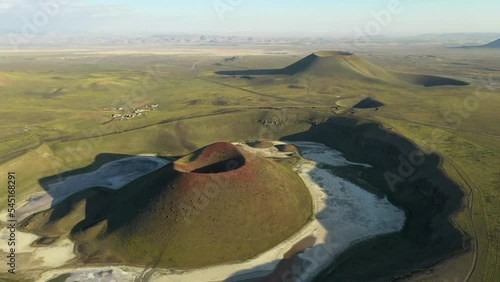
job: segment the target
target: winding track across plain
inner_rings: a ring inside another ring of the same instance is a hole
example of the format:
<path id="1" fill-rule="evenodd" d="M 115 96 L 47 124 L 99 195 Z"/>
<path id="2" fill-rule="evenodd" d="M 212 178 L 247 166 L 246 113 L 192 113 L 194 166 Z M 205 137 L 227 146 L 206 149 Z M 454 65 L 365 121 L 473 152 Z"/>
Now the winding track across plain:
<path id="1" fill-rule="evenodd" d="M 466 282 L 470 280 L 476 269 L 478 257 L 479 249 L 479 241 L 477 238 L 477 230 L 474 223 L 472 211 L 473 211 L 474 197 L 474 191 L 478 191 L 477 188 L 473 182 L 461 168 L 457 165 L 448 157 L 440 155 L 441 158 L 452 166 L 465 184 L 466 187 L 463 187 L 467 195 L 467 214 L 471 227 L 474 244 L 474 253 L 473 260 L 467 275 L 463 281 Z M 445 126 L 436 125 L 428 123 L 420 123 L 429 126 L 442 128 Z M 419 123 L 414 121 L 399 119 L 389 118 L 391 119 L 409 122 Z M 393 128 L 396 133 L 404 137 L 404 135 Z M 377 117 L 371 116 L 373 118 Z M 480 202 L 482 200 L 479 198 Z M 484 218 L 484 212 L 483 215 Z"/>

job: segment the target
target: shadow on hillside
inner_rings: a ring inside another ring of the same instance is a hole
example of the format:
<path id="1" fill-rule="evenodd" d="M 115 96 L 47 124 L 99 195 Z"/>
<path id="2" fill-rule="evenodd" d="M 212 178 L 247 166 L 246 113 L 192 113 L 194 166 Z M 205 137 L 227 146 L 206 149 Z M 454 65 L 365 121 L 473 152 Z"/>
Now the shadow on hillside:
<path id="1" fill-rule="evenodd" d="M 411 74 L 403 73 L 395 73 L 397 77 L 407 82 L 415 85 L 427 87 L 446 86 L 467 86 L 471 84 L 467 82 L 455 79 L 444 77 L 428 75 Z"/>
<path id="2" fill-rule="evenodd" d="M 464 250 L 464 240 L 461 232 L 450 223 L 451 215 L 462 207 L 463 191 L 444 174 L 440 167 L 441 159 L 435 154 L 426 155 L 422 164 L 413 167 L 411 175 L 391 189 L 384 176 L 387 171 L 397 175 L 402 163 L 401 157 L 408 159 L 412 152 L 419 151 L 413 144 L 393 133 L 381 129 L 374 123 L 362 124 L 357 120 L 348 118 L 331 118 L 325 123 L 312 127 L 308 131 L 284 137 L 283 141 L 309 141 L 321 143 L 343 153 L 345 157 L 352 161 L 371 164 L 373 168 L 365 168 L 360 171 L 359 178 L 380 189 L 381 193 L 385 194 L 392 204 L 407 211 L 407 219 L 404 229 L 399 232 L 362 241 L 340 255 L 335 262 L 320 274 L 318 281 L 353 281 L 386 280 L 409 273 L 417 269 L 425 269 L 453 254 Z M 104 188 L 85 189 L 69 197 L 55 208 L 48 221 L 53 222 L 53 226 L 38 226 L 40 233 L 61 228 L 69 228 L 75 238 L 84 238 L 98 234 L 106 227 L 110 233 L 126 223 L 148 205 L 150 200 L 158 195 L 172 176 L 159 169 L 148 176 L 137 179 L 122 188 L 119 192 Z M 237 273 L 226 281 L 294 281 L 304 273 L 315 272 L 315 268 L 331 258 L 327 254 L 331 247 L 327 243 L 313 247 L 314 261 L 302 261 L 298 255 L 314 244 L 308 241 L 296 245 L 286 254 L 284 259 L 268 266 L 278 265 L 272 273 L 259 272 L 256 279 L 246 279 L 246 274 L 253 270 L 247 270 Z M 86 167 L 41 179 L 40 183 L 53 197 L 55 192 L 49 189 L 53 184 L 69 177 L 94 171 L 100 168 L 103 164 L 133 156 L 113 154 L 101 154 L 96 157 L 94 163 Z M 86 253 L 86 244 L 79 244 L 77 250 L 79 254 Z M 144 197 L 144 191 L 136 187 L 158 187 L 148 190 L 148 195 Z M 322 211 L 317 215 L 321 223 L 324 218 Z M 328 195 L 327 201 L 335 200 L 335 196 Z M 334 242 L 336 234 L 327 235 Z M 78 214 L 83 207 L 83 219 Z M 100 254 L 92 254 L 97 261 Z M 83 258 L 84 262 L 94 262 Z M 262 265 L 254 270 L 260 271 Z"/>
<path id="3" fill-rule="evenodd" d="M 140 157 L 132 155 L 104 153 L 96 156 L 94 160 L 90 165 L 40 179 L 38 184 L 48 193 L 30 199 L 27 204 L 18 209 L 17 214 L 19 219 L 24 219 L 25 216 L 30 215 L 52 208 L 54 208 L 49 220 L 59 220 L 73 211 L 77 203 L 86 198 L 94 199 L 93 193 L 98 194 L 102 197 L 114 191 L 111 189 L 120 176 L 134 180 L 134 176 L 138 176 L 156 170 L 159 165 L 158 161 L 153 161 L 154 157 Z M 105 165 L 109 167 L 115 164 L 124 164 L 112 166 L 105 172 L 102 170 Z M 157 158 L 166 163 L 169 161 L 165 158 Z M 97 201 L 96 206 L 103 203 Z M 88 209 L 89 215 L 94 213 Z M 92 188 L 93 192 L 88 192 Z M 96 208 L 91 208 L 91 210 L 96 210 Z"/>
<path id="4" fill-rule="evenodd" d="M 246 70 L 220 71 L 214 73 L 221 75 L 230 75 L 239 76 L 237 75 L 247 76 L 256 75 L 254 76 L 263 75 L 290 75 L 288 76 L 299 74 L 305 70 L 313 64 L 318 57 L 312 54 L 290 65 L 280 69 L 268 69 Z"/>
<path id="5" fill-rule="evenodd" d="M 320 273 L 315 281 L 382 281 L 391 280 L 419 269 L 428 269 L 438 262 L 466 249 L 467 245 L 462 233 L 450 222 L 451 216 L 462 207 L 463 193 L 459 186 L 447 177 L 440 167 L 441 159 L 435 154 L 426 155 L 423 164 L 413 167 L 414 172 L 391 190 L 384 176 L 386 172 L 398 173 L 401 163 L 401 156 L 406 157 L 418 150 L 413 144 L 395 134 L 381 129 L 375 124 L 359 124 L 358 120 L 347 118 L 332 118 L 326 123 L 312 127 L 309 131 L 284 137 L 283 141 L 310 141 L 324 144 L 343 153 L 349 160 L 371 164 L 373 168 L 363 170 L 360 178 L 378 188 L 385 194 L 392 204 L 405 210 L 407 215 L 406 224 L 401 232 L 384 235 L 359 242 L 338 256 L 333 265 L 329 266 Z M 301 260 L 295 255 L 292 261 L 286 259 L 282 261 L 272 274 L 253 279 L 245 279 L 250 271 L 248 270 L 237 273 L 226 281 L 297 281 L 302 273 L 313 271 L 315 266 L 327 259 L 321 252 L 330 249 L 328 245 L 318 245 L 311 250 L 315 253 L 314 260 L 305 262 Z M 334 239 L 337 234 L 329 234 L 328 237 Z M 323 218 L 320 212 L 317 218 Z"/>
<path id="6" fill-rule="evenodd" d="M 278 261 L 271 262 L 265 265 L 259 266 L 260 269 L 271 268 L 275 270 L 270 273 L 262 270 L 250 271 L 250 275 L 254 278 L 250 278 L 245 274 L 234 274 L 231 278 L 224 280 L 227 282 L 266 282 L 283 281 L 290 282 L 295 280 L 303 274 L 307 267 L 301 260 L 299 256 L 304 250 L 313 246 L 316 240 L 312 235 L 302 240 L 293 246 L 284 256 L 284 258 Z"/>
<path id="7" fill-rule="evenodd" d="M 371 98 L 367 98 L 354 105 L 353 108 L 360 109 L 368 109 L 381 107 L 385 105 L 381 102 Z"/>
<path id="8" fill-rule="evenodd" d="M 257 70 L 241 70 L 223 71 L 219 71 L 215 72 L 216 74 L 221 75 L 225 75 L 244 76 L 249 76 L 256 75 L 254 76 L 265 75 L 284 75 L 287 73 L 284 73 L 283 69 L 259 69 Z"/>
<path id="9" fill-rule="evenodd" d="M 68 235 L 75 242 L 75 251 L 84 263 L 121 263 L 117 258 L 103 253 L 92 246 L 92 241 L 101 236 L 112 233 L 116 230 L 131 223 L 137 215 L 149 208 L 151 200 L 159 196 L 172 178 L 177 174 L 172 168 L 172 163 L 168 163 L 168 158 L 113 154 L 104 153 L 97 156 L 91 165 L 41 179 L 40 183 L 47 192 L 47 199 L 53 199 L 53 202 L 43 202 L 23 211 L 30 215 L 21 221 L 19 230 L 36 234 L 42 238 L 36 241 L 41 241 L 47 238 L 56 240 L 63 235 Z M 115 189 L 98 185 L 80 186 L 85 188 L 77 190 L 71 189 L 71 185 L 53 186 L 70 181 L 75 177 L 90 178 L 88 174 L 102 172 L 103 167 L 112 165 L 111 169 L 117 169 L 111 175 L 107 174 L 95 175 L 100 184 L 104 184 L 108 178 L 112 181 L 116 181 L 116 177 L 133 175 Z M 151 256 L 144 260 L 144 264 L 154 267 L 158 259 L 159 255 L 151 254 Z M 163 251 L 162 244 L 159 244 L 157 250 L 160 255 Z M 44 196 L 36 198 L 35 203 L 40 203 Z M 155 165 L 150 165 L 151 159 L 155 159 Z M 139 162 L 139 167 L 134 165 Z M 136 177 L 138 172 L 141 176 Z M 158 163 L 157 159 L 163 161 Z"/>

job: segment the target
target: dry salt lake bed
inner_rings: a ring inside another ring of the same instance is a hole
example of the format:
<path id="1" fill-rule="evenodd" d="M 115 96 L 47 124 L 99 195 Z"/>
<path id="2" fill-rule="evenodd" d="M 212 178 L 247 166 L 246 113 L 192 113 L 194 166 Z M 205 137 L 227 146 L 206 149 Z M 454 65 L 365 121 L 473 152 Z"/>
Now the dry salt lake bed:
<path id="1" fill-rule="evenodd" d="M 62 268 L 70 260 L 74 258 L 73 245 L 68 239 L 44 248 L 33 248 L 28 245 L 37 238 L 31 234 L 18 232 L 18 239 L 27 242 L 18 248 L 18 253 L 29 253 L 42 269 L 53 269 L 42 272 L 37 281 L 139 281 L 143 278 L 147 278 L 151 281 L 242 281 L 269 275 L 278 265 L 284 254 L 303 239 L 314 237 L 315 244 L 298 255 L 299 262 L 304 270 L 295 276 L 296 281 L 310 281 L 318 272 L 332 263 L 338 255 L 356 242 L 375 236 L 399 231 L 403 228 L 405 221 L 405 212 L 394 206 L 386 199 L 373 194 L 347 180 L 335 175 L 335 167 L 348 167 L 354 170 L 370 165 L 351 162 L 345 159 L 340 152 L 318 143 L 306 142 L 290 142 L 299 149 L 302 159 L 293 167 L 309 189 L 314 203 L 314 218 L 303 229 L 281 244 L 248 261 L 186 271 L 135 268 L 126 266 L 71 268 Z M 45 209 L 76 192 L 98 185 L 112 189 L 119 189 L 134 180 L 165 165 L 169 162 L 159 158 L 143 156 L 119 160 L 104 165 L 95 172 L 68 177 L 50 186 L 49 193 L 31 198 L 20 211 L 23 217 Z M 237 143 L 247 150 L 261 156 L 273 158 L 288 158 L 289 154 L 277 151 L 276 147 L 260 149 Z M 8 234 L 4 230 L 0 235 L 4 239 Z M 282 142 L 274 142 L 275 145 L 286 144 Z"/>

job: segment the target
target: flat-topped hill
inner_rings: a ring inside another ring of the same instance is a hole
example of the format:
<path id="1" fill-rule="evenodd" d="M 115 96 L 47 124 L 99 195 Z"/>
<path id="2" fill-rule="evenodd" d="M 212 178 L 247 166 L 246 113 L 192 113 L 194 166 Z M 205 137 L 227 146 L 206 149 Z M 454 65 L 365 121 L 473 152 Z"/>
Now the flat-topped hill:
<path id="1" fill-rule="evenodd" d="M 487 48 L 500 48 L 500 39 L 498 39 L 494 41 L 489 43 L 482 46 L 480 47 Z"/>
<path id="2" fill-rule="evenodd" d="M 264 69 L 250 70 L 220 71 L 215 73 L 221 75 L 245 76 L 274 75 L 317 77 L 325 78 L 326 77 L 351 81 L 359 81 L 363 83 L 386 83 L 404 86 L 414 85 L 427 87 L 438 86 L 463 86 L 469 83 L 450 78 L 427 75 L 415 74 L 404 74 L 387 70 L 349 52 L 331 51 L 320 51 L 311 54 L 300 60 L 292 64 L 281 69 Z"/>
<path id="3" fill-rule="evenodd" d="M 473 46 L 464 46 L 458 48 L 486 48 L 499 49 L 500 47 L 500 39 L 498 39 L 496 40 L 491 42 L 483 45 Z"/>

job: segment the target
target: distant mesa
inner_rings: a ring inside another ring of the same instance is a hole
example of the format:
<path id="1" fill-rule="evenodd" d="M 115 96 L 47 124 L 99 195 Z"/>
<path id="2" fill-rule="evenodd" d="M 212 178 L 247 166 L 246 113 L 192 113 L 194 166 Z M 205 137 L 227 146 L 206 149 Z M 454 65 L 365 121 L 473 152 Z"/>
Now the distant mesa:
<path id="1" fill-rule="evenodd" d="M 266 75 L 304 76 L 311 77 L 330 77 L 347 81 L 359 81 L 367 83 L 388 83 L 403 86 L 414 85 L 427 87 L 440 86 L 462 86 L 469 85 L 469 83 L 450 78 L 426 75 L 412 74 L 404 74 L 390 71 L 371 63 L 360 57 L 348 52 L 332 51 L 321 51 L 312 54 L 288 66 L 281 69 L 264 69 L 248 70 L 218 71 L 214 73 L 221 75 L 238 76 L 242 77 Z M 289 88 L 295 88 L 298 86 L 289 86 Z"/>
<path id="2" fill-rule="evenodd" d="M 496 40 L 487 44 L 482 46 L 482 48 L 500 48 L 500 39 L 499 39 L 497 40 Z"/>
<path id="3" fill-rule="evenodd" d="M 236 56 L 232 56 L 234 57 L 225 58 L 224 61 L 227 62 L 235 61 L 237 58 Z"/>
<path id="4" fill-rule="evenodd" d="M 293 64 L 282 69 L 270 69 L 252 70 L 230 71 L 218 71 L 217 74 L 224 75 L 246 76 L 257 75 L 293 75 L 312 72 L 319 75 L 324 73 L 323 71 L 327 70 L 339 63 L 341 63 L 344 57 L 349 57 L 354 55 L 352 53 L 331 51 L 321 51 L 312 54 L 304 58 Z"/>
<path id="5" fill-rule="evenodd" d="M 232 143 L 221 142 L 200 149 L 150 174 L 138 179 L 118 191 L 95 187 L 74 195 L 48 210 L 33 215 L 21 222 L 21 230 L 31 232 L 45 238 L 69 236 L 76 246 L 75 251 L 83 263 L 107 263 L 182 269 L 195 268 L 250 259 L 282 242 L 300 230 L 309 220 L 312 214 L 312 202 L 308 189 L 298 175 L 288 165 L 269 159 L 264 159 Z M 37 245 L 50 244 L 52 240 L 41 240 Z"/>
<path id="6" fill-rule="evenodd" d="M 484 45 L 472 46 L 463 46 L 459 48 L 485 48 L 500 49 L 500 39 L 498 39 L 494 41 Z"/>

